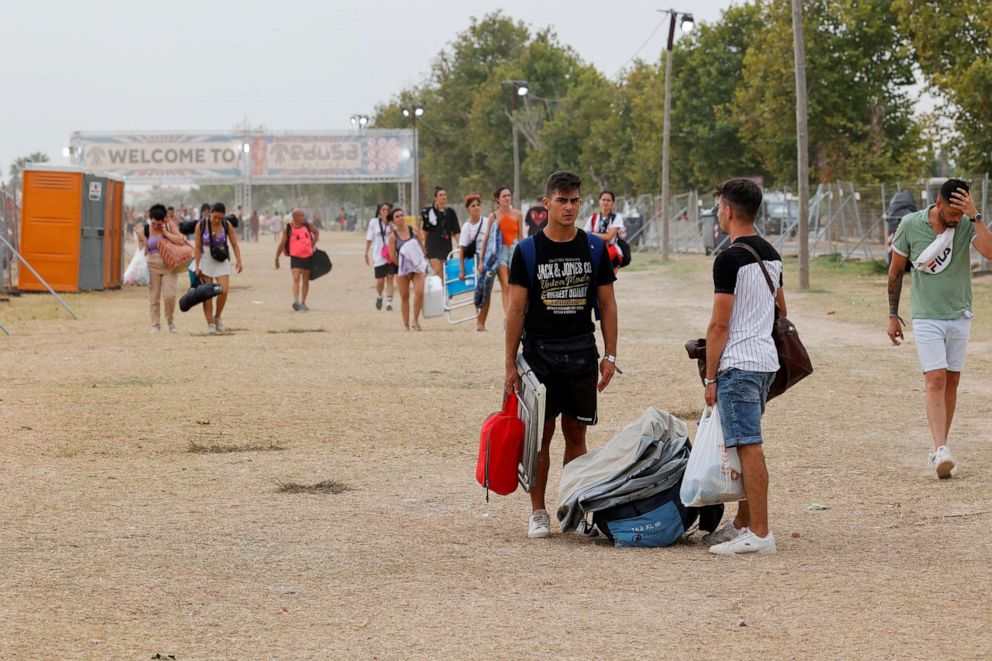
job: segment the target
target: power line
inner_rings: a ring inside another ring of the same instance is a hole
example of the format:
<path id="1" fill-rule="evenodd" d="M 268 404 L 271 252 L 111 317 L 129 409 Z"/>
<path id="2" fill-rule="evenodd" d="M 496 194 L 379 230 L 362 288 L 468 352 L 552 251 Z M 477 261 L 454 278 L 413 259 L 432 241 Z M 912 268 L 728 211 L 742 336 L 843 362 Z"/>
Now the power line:
<path id="1" fill-rule="evenodd" d="M 666 22 L 662 19 L 641 45 L 634 53 L 617 71 L 615 75 L 619 75 L 627 65 L 631 63 L 635 59 L 663 25 Z"/>

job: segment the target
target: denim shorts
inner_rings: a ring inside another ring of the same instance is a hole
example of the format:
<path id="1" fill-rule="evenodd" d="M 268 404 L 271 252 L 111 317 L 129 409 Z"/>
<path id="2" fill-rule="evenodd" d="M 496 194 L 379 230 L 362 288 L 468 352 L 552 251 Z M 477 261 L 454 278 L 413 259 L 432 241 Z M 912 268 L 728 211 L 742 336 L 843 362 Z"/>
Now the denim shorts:
<path id="1" fill-rule="evenodd" d="M 500 250 L 499 266 L 505 267 L 509 269 L 514 251 L 518 242 L 516 240 L 511 246 L 501 245 Z"/>
<path id="2" fill-rule="evenodd" d="M 726 447 L 762 443 L 761 428 L 761 418 L 764 411 L 769 389 L 775 377 L 776 372 L 756 372 L 730 368 L 717 374 L 717 404 Z"/>

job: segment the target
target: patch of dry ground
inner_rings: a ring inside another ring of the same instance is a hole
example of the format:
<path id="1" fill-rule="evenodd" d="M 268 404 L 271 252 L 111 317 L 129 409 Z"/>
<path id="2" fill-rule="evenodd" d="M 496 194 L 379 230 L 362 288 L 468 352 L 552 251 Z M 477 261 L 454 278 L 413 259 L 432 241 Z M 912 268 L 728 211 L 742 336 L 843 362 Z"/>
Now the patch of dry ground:
<path id="1" fill-rule="evenodd" d="M 148 336 L 144 288 L 68 297 L 82 318 L 73 322 L 46 296 L 24 296 L 0 305 L 0 320 L 16 334 L 0 342 L 0 658 L 234 658 L 704 658 L 755 657 L 987 658 L 992 655 L 989 550 L 992 538 L 992 451 L 989 441 L 991 279 L 976 279 L 976 320 L 952 446 L 963 467 L 959 479 L 938 483 L 924 470 L 928 438 L 914 347 L 892 348 L 885 335 L 884 277 L 818 266 L 811 293 L 789 292 L 790 313 L 810 347 L 818 372 L 793 393 L 769 404 L 766 420 L 772 523 L 780 549 L 775 557 L 716 558 L 694 543 L 661 550 L 625 550 L 556 534 L 546 542 L 526 540 L 527 497 L 521 492 L 486 503 L 474 479 L 478 426 L 499 404 L 502 373 L 501 313 L 495 311 L 487 334 L 431 319 L 421 334 L 403 332 L 397 312 L 377 312 L 359 237 L 325 233 L 336 269 L 315 285 L 309 314 L 291 312 L 288 272 L 271 270 L 271 242 L 246 247 L 246 274 L 235 278 L 223 337 L 208 337 L 199 311 L 179 316 L 180 335 Z M 702 390 L 681 345 L 704 331 L 710 302 L 709 259 L 681 257 L 666 266 L 641 255 L 619 282 L 622 376 L 601 397 L 601 423 L 589 433 L 593 447 L 653 404 L 691 420 L 701 410 Z M 280 485 L 299 485 L 304 493 L 280 493 Z M 830 508 L 809 512 L 812 501 Z"/>

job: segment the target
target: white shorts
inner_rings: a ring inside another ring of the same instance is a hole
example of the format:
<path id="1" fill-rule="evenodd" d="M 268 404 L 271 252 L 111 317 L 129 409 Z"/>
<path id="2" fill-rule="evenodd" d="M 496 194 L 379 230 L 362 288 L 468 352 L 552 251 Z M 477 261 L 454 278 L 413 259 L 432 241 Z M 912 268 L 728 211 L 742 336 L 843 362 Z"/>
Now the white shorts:
<path id="1" fill-rule="evenodd" d="M 972 312 L 966 312 L 956 320 L 913 319 L 912 323 L 917 351 L 923 372 L 944 369 L 955 372 L 963 372 L 972 316 Z"/>
<path id="2" fill-rule="evenodd" d="M 229 259 L 221 262 L 214 259 L 207 249 L 201 256 L 200 263 L 200 269 L 203 275 L 212 278 L 216 278 L 222 276 L 227 276 L 232 273 L 231 260 Z"/>

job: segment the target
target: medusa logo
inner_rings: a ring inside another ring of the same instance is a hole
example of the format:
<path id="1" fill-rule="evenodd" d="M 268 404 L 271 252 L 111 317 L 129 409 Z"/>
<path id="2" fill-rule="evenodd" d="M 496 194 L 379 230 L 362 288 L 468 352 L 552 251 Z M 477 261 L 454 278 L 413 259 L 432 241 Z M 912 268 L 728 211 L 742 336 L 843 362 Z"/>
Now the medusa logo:
<path id="1" fill-rule="evenodd" d="M 101 147 L 97 146 L 89 148 L 86 152 L 88 164 L 94 167 L 100 167 L 103 163 L 106 157 L 106 151 Z"/>
<path id="2" fill-rule="evenodd" d="M 280 165 L 285 163 L 289 153 L 289 148 L 283 144 L 274 144 L 271 148 L 275 165 Z"/>

